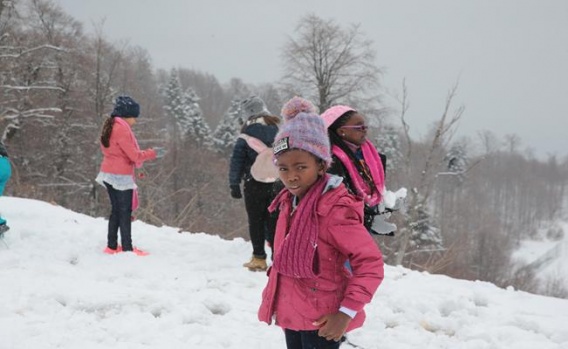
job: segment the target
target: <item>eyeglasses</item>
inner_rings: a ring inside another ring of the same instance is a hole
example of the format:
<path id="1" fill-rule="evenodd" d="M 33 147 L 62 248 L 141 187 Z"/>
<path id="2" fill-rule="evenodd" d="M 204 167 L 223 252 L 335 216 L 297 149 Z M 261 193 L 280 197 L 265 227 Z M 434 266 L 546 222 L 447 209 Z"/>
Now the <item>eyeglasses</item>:
<path id="1" fill-rule="evenodd" d="M 353 129 L 357 131 L 362 132 L 367 131 L 369 127 L 368 125 L 343 125 L 345 126 L 341 126 L 341 128 L 346 128 Z"/>

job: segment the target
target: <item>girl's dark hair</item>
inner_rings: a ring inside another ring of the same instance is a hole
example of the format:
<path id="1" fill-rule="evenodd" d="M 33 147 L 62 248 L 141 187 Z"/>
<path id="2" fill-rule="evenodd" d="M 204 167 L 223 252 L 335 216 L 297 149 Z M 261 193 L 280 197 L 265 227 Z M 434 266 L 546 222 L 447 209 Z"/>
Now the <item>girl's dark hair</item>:
<path id="1" fill-rule="evenodd" d="M 110 146 L 110 138 L 112 131 L 114 122 L 113 117 L 108 117 L 105 121 L 102 128 L 100 139 L 101 142 L 104 147 L 107 148 Z"/>
<path id="2" fill-rule="evenodd" d="M 334 123 L 329 126 L 328 130 L 328 134 L 330 141 L 330 145 L 339 147 L 346 154 L 347 154 L 350 160 L 355 166 L 357 170 L 372 191 L 376 190 L 373 180 L 370 176 L 370 172 L 368 168 L 364 168 L 362 164 L 356 157 L 354 153 L 338 134 L 337 131 L 341 126 L 345 125 L 350 118 L 359 112 L 354 110 L 350 110 L 345 113 L 338 118 Z"/>
<path id="3" fill-rule="evenodd" d="M 279 124 L 281 120 L 279 117 L 272 115 L 265 115 L 264 117 L 263 115 L 264 121 L 265 121 L 267 125 L 277 125 Z"/>

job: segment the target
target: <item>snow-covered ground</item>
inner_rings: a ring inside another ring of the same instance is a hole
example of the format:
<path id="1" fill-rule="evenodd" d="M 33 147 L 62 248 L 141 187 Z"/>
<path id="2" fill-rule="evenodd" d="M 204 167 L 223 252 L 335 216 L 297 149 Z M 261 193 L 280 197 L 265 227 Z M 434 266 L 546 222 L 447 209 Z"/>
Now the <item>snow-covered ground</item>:
<path id="1" fill-rule="evenodd" d="M 250 255 L 250 245 L 242 239 L 228 241 L 202 233 L 180 233 L 173 227 L 157 227 L 137 221 L 133 226 L 134 244 L 152 253 L 144 258 L 125 253 L 110 256 L 103 254 L 107 221 L 103 218 L 94 218 L 43 202 L 0 196 L 0 209 L 11 227 L 4 239 L 9 248 L 0 241 L 0 348 L 82 348 L 286 348 L 281 329 L 257 322 L 256 312 L 267 276 L 262 273 L 252 273 L 240 266 Z M 368 318 L 364 326 L 348 335 L 349 342 L 363 349 L 458 348 L 477 349 L 492 348 L 539 349 L 568 348 L 568 300 L 540 296 L 497 287 L 489 283 L 458 280 L 443 276 L 417 272 L 399 267 L 386 266 L 386 276 L 373 301 L 367 307 Z M 341 348 L 353 348 L 349 343 Z"/>
<path id="2" fill-rule="evenodd" d="M 526 240 L 521 243 L 519 248 L 514 253 L 513 257 L 520 265 L 531 265 L 535 266 L 535 273 L 542 291 L 547 287 L 550 287 L 550 282 L 556 282 L 564 288 L 564 290 L 568 290 L 568 223 L 557 221 L 553 227 L 556 230 L 561 229 L 564 233 L 562 238 L 558 239 L 552 239 L 547 237 L 547 231 L 551 228 L 549 227 L 541 230 L 538 237 L 534 240 Z"/>

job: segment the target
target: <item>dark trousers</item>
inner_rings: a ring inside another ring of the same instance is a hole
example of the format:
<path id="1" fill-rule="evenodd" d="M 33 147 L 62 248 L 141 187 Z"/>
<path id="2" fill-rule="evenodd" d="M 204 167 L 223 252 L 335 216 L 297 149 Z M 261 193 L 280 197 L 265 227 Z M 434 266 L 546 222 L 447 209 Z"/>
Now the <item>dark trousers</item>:
<path id="1" fill-rule="evenodd" d="M 267 240 L 272 248 L 277 216 L 268 212 L 268 207 L 272 201 L 275 195 L 274 190 L 274 184 L 270 183 L 264 183 L 256 181 L 249 176 L 244 183 L 244 193 L 245 207 L 247 212 L 249 228 L 249 233 L 253 249 L 253 255 L 258 258 L 266 259 L 267 255 L 265 251 L 265 243 Z"/>
<path id="2" fill-rule="evenodd" d="M 105 182 L 105 183 L 111 204 L 111 213 L 109 218 L 107 242 L 107 246 L 112 249 L 116 249 L 118 244 L 118 231 L 120 227 L 121 243 L 123 251 L 130 251 L 133 249 L 131 235 L 131 224 L 132 204 L 133 190 L 115 190 L 112 186 Z"/>
<path id="3" fill-rule="evenodd" d="M 340 348 L 341 342 L 330 341 L 325 339 L 324 337 L 320 337 L 317 330 L 313 331 L 296 331 L 285 329 L 285 334 L 287 349 L 335 349 Z"/>

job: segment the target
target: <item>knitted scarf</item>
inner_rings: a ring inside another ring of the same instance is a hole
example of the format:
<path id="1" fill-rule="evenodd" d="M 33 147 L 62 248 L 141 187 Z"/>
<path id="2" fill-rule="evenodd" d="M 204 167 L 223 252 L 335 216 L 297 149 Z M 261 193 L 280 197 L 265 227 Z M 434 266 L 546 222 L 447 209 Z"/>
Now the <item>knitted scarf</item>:
<path id="1" fill-rule="evenodd" d="M 280 273 L 287 276 L 297 278 L 315 278 L 319 273 L 319 265 L 317 255 L 318 231 L 319 230 L 318 219 L 316 210 L 318 201 L 330 176 L 326 174 L 318 179 L 309 190 L 296 208 L 291 214 L 291 225 L 289 226 L 287 234 L 281 245 L 276 252 L 274 258 L 273 267 Z M 273 205 L 277 203 L 285 194 L 291 201 L 292 197 L 288 190 L 283 190 L 274 201 L 270 209 L 274 209 Z"/>
<path id="2" fill-rule="evenodd" d="M 114 121 L 126 127 L 130 134 L 132 140 L 134 144 L 137 151 L 141 151 L 140 150 L 136 137 L 132 131 L 131 127 L 126 121 L 119 117 L 114 117 Z M 139 206 L 139 197 L 138 190 L 136 187 L 134 190 L 133 188 L 132 207 L 132 211 L 135 211 Z M 142 162 L 139 162 L 135 163 L 135 168 L 139 168 L 142 166 Z M 133 169 L 132 177 L 134 182 L 136 181 L 136 177 Z"/>
<path id="3" fill-rule="evenodd" d="M 363 199 L 366 205 L 370 207 L 377 206 L 380 202 L 385 189 L 384 180 L 384 171 L 382 163 L 377 151 L 371 142 L 367 140 L 361 146 L 363 158 L 369 169 L 376 190 L 372 190 L 366 181 L 362 178 L 355 165 L 348 156 L 342 149 L 335 145 L 332 146 L 332 153 L 338 157 L 346 169 L 352 181 L 357 196 Z"/>

